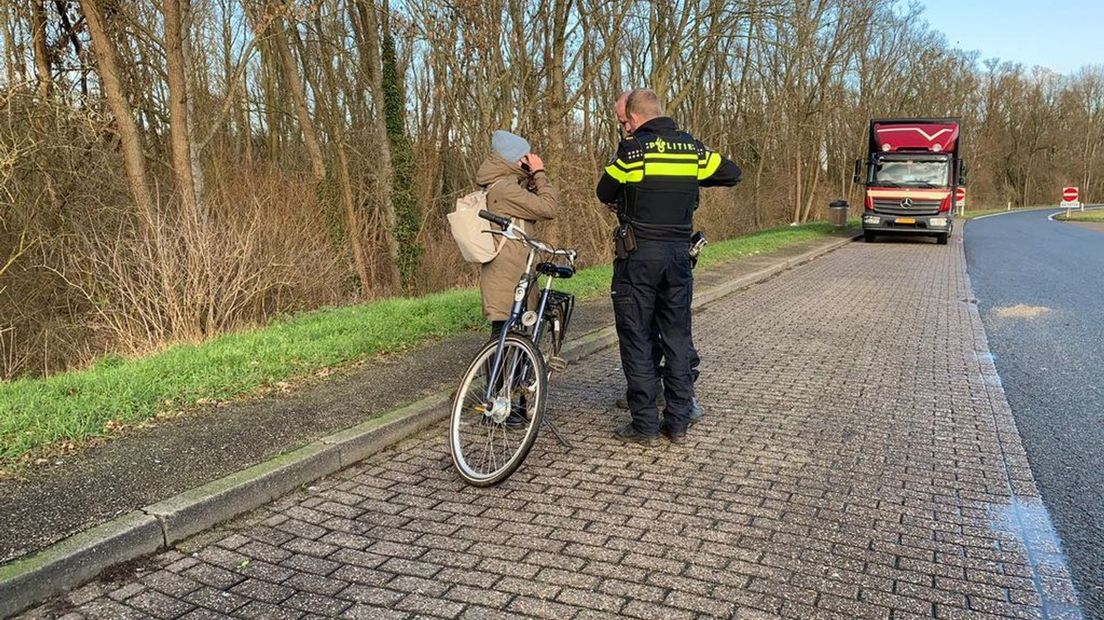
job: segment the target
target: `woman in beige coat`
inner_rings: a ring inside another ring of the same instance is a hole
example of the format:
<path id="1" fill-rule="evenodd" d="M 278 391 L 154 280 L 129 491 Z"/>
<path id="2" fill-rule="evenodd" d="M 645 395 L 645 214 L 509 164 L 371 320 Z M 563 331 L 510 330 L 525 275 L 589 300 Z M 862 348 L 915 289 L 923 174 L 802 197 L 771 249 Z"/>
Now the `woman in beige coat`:
<path id="1" fill-rule="evenodd" d="M 498 215 L 514 218 L 527 234 L 532 234 L 535 222 L 553 219 L 558 202 L 558 193 L 547 177 L 541 158 L 530 152 L 529 144 L 522 138 L 506 131 L 495 131 L 492 137 L 492 152 L 477 170 L 476 181 L 480 186 L 490 188 L 487 195 L 487 209 Z M 524 244 L 506 239 L 499 253 L 492 261 L 482 265 L 480 276 L 483 314 L 492 324 L 492 334 L 498 334 L 509 315 L 513 300 L 514 290 L 525 267 L 528 249 Z"/>

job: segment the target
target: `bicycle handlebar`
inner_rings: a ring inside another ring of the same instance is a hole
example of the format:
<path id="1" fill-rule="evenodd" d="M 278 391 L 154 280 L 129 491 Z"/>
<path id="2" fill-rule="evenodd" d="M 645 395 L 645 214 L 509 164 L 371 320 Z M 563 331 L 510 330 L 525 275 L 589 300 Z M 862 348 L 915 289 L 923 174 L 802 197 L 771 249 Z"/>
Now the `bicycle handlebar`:
<path id="1" fill-rule="evenodd" d="M 504 237 L 520 241 L 539 251 L 550 255 L 563 257 L 568 259 L 573 265 L 577 257 L 577 251 L 570 249 L 558 249 L 551 246 L 546 243 L 531 237 L 514 225 L 509 218 L 503 217 L 486 210 L 480 210 L 478 216 L 500 226 L 504 230 L 500 231 L 488 231 L 494 234 L 498 234 Z"/>
<path id="2" fill-rule="evenodd" d="M 505 229 L 511 224 L 511 219 L 497 215 L 487 210 L 479 210 L 478 216 L 482 218 L 498 225 Z"/>

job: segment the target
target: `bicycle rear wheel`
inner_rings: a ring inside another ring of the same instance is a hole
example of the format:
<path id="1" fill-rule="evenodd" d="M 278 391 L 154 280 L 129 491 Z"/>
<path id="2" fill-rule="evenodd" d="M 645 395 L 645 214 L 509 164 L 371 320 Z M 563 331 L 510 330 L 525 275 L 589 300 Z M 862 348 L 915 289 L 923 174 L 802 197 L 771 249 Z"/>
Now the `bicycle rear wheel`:
<path id="1" fill-rule="evenodd" d="M 506 479 L 520 466 L 530 450 L 536 438 L 544 410 L 547 382 L 547 373 L 543 356 L 528 337 L 510 333 L 506 338 L 496 384 L 490 387 L 490 376 L 495 360 L 497 339 L 487 343 L 477 354 L 464 374 L 452 403 L 449 433 L 449 445 L 454 465 L 462 479 L 475 486 L 492 486 Z"/>

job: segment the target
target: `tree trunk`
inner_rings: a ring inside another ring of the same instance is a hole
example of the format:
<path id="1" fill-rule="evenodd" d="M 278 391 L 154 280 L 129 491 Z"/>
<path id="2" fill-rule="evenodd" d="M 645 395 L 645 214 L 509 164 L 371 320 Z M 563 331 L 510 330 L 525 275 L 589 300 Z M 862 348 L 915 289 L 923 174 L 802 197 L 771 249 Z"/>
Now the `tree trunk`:
<path id="1" fill-rule="evenodd" d="M 51 77 L 50 64 L 46 42 L 46 23 L 45 0 L 35 0 L 32 4 L 32 25 L 34 57 L 38 81 L 38 89 L 40 98 L 44 100 L 48 97 L 51 87 Z"/>
<path id="2" fill-rule="evenodd" d="M 331 64 L 331 60 L 324 51 L 319 57 L 323 72 L 329 101 L 325 107 L 330 111 L 324 118 L 328 118 L 333 138 L 333 147 L 337 156 L 337 167 L 336 174 L 341 193 L 346 222 L 347 233 L 354 260 L 354 266 L 361 286 L 362 296 L 367 299 L 372 295 L 372 283 L 369 275 L 363 241 L 364 230 L 355 198 L 350 177 L 345 134 L 346 115 L 339 96 L 337 81 Z M 323 33 L 321 20 L 316 20 L 318 33 Z"/>
<path id="3" fill-rule="evenodd" d="M 178 191 L 187 214 L 197 222 L 204 221 L 199 209 L 192 164 L 191 143 L 189 132 L 189 109 L 187 93 L 187 76 L 185 72 L 182 45 L 182 20 L 180 0 L 163 0 L 165 48 L 167 63 L 172 161 L 172 165 Z"/>
<path id="4" fill-rule="evenodd" d="M 763 227 L 765 220 L 763 216 L 763 202 L 761 196 L 762 179 L 766 161 L 766 155 L 760 150 L 754 181 L 753 190 L 753 224 L 757 229 Z"/>
<path id="5" fill-rule="evenodd" d="M 549 123 L 548 162 L 550 170 L 561 170 L 564 159 L 565 139 L 565 119 L 567 115 L 567 98 L 565 86 L 565 50 L 566 46 L 565 35 L 571 4 L 570 0 L 555 0 L 551 6 L 553 22 L 550 37 L 549 98 Z"/>
<path id="6" fill-rule="evenodd" d="M 17 84 L 16 67 L 19 62 L 19 54 L 16 48 L 14 29 L 12 23 L 13 17 L 11 13 L 14 9 L 13 3 L 6 3 L 0 9 L 0 38 L 4 40 L 3 63 L 5 67 L 8 88 L 12 88 Z"/>
<path id="7" fill-rule="evenodd" d="M 325 179 L 326 170 L 319 138 L 307 103 L 304 83 L 298 67 L 291 51 L 282 18 L 275 18 L 273 22 L 273 38 L 283 69 L 285 79 L 291 93 L 311 166 L 314 183 L 320 183 Z"/>
<path id="8" fill-rule="evenodd" d="M 140 134 L 120 80 L 115 47 L 105 28 L 98 0 L 80 0 L 99 67 L 102 88 L 109 107 L 114 117 L 121 141 L 126 172 L 137 206 L 146 218 L 146 225 L 152 225 L 154 217 L 154 202 L 149 188 Z"/>
<path id="9" fill-rule="evenodd" d="M 812 180 L 808 187 L 807 195 L 805 199 L 805 204 L 801 219 L 801 223 L 807 222 L 810 216 L 821 171 L 821 167 L 818 154 L 814 159 L 816 163 L 814 165 L 814 172 Z"/>
<path id="10" fill-rule="evenodd" d="M 383 7 L 381 54 L 381 78 L 387 136 L 391 155 L 391 203 L 395 219 L 394 236 L 398 251 L 398 269 L 401 285 L 408 290 L 412 286 L 422 251 L 417 243 L 420 221 L 413 195 L 413 186 L 415 182 L 415 165 L 412 148 L 406 132 L 405 119 L 405 79 L 398 66 L 393 38 L 390 32 L 388 6 L 385 0 Z"/>
<path id="11" fill-rule="evenodd" d="M 277 66 L 279 62 L 278 58 L 274 58 L 274 51 L 270 41 L 265 41 L 260 45 L 261 55 L 261 75 L 263 92 L 262 97 L 265 117 L 262 126 L 267 132 L 267 156 L 271 162 L 279 162 L 283 131 L 282 126 L 283 115 L 277 111 L 277 102 L 282 100 L 281 96 L 284 91 L 280 89 L 278 77 L 281 72 Z"/>
<path id="12" fill-rule="evenodd" d="M 397 218 L 391 196 L 391 185 L 393 181 L 392 160 L 385 111 L 387 106 L 382 76 L 381 51 L 379 36 L 380 25 L 374 0 L 361 0 L 354 4 L 362 22 L 363 47 L 359 53 L 369 80 L 375 114 L 372 128 L 377 148 L 376 193 L 384 227 L 383 238 L 390 261 L 389 270 L 391 281 L 387 284 L 397 287 L 401 281 L 398 244 L 395 235 Z"/>
<path id="13" fill-rule="evenodd" d="M 239 130 L 244 152 L 245 161 L 251 165 L 254 161 L 252 125 L 249 106 L 250 102 L 249 98 L 248 79 L 247 73 L 243 72 L 242 81 L 239 85 L 241 103 L 241 118 Z"/>
<path id="14" fill-rule="evenodd" d="M 67 14 L 67 0 L 55 0 L 55 6 L 59 14 L 62 28 L 72 47 L 74 55 L 78 58 L 82 58 L 82 45 Z M 88 91 L 87 76 L 88 74 L 87 63 L 81 61 L 80 78 L 82 101 L 86 102 L 88 98 Z"/>
<path id="15" fill-rule="evenodd" d="M 193 29 L 193 21 L 192 0 L 178 0 L 183 2 L 181 16 L 181 52 L 185 79 L 184 84 L 187 103 L 187 124 L 186 128 L 189 141 L 190 164 L 195 195 L 201 219 L 205 222 L 209 216 L 205 196 L 205 176 L 202 169 L 200 155 L 204 145 L 197 141 L 198 133 L 195 108 L 196 102 L 196 76 L 191 38 L 190 34 Z"/>
<path id="16" fill-rule="evenodd" d="M 801 199 L 803 191 L 802 180 L 802 159 L 800 153 L 800 143 L 795 146 L 794 166 L 795 164 L 794 184 L 792 189 L 793 195 L 793 216 L 791 222 L 795 224 L 800 223 L 801 203 Z"/>

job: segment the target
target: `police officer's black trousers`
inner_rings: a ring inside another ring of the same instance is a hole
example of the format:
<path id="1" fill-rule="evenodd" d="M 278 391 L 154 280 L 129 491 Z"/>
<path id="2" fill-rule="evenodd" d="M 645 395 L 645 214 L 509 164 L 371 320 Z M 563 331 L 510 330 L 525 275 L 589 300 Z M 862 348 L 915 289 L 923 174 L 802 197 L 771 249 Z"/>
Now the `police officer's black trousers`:
<path id="1" fill-rule="evenodd" d="M 654 342 L 653 349 L 653 362 L 657 370 L 657 374 L 662 378 L 666 374 L 661 340 L 662 336 L 659 331 L 658 327 L 653 320 L 653 326 L 652 326 Z M 693 343 L 691 334 L 690 343 L 689 361 L 691 369 L 691 380 L 695 385 L 700 375 L 700 356 Z"/>
<path id="2" fill-rule="evenodd" d="M 638 432 L 653 435 L 660 431 L 659 414 L 656 405 L 656 369 L 653 357 L 654 336 L 653 321 L 662 335 L 660 343 L 666 363 L 664 387 L 666 402 L 664 422 L 669 432 L 684 432 L 688 426 L 693 389 L 691 379 L 690 350 L 692 275 L 687 242 L 666 242 L 638 239 L 637 249 L 626 258 L 615 260 L 611 292 L 620 347 L 621 359 L 627 382 L 627 398 L 634 426 Z"/>

